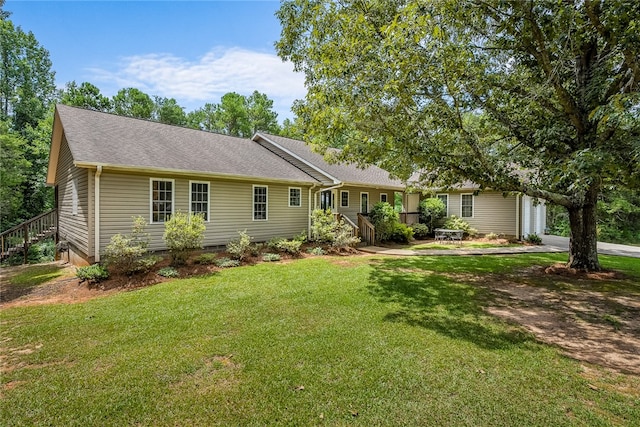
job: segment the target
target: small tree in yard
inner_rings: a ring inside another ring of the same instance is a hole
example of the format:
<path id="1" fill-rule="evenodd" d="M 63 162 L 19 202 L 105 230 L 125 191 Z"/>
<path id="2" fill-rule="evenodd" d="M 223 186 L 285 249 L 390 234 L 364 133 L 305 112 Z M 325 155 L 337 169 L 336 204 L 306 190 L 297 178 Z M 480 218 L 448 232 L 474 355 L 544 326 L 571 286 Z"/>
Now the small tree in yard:
<path id="1" fill-rule="evenodd" d="M 171 216 L 171 217 L 165 224 L 165 230 L 163 238 L 171 255 L 171 265 L 178 266 L 185 264 L 191 252 L 195 250 L 203 247 L 204 233 L 206 228 L 204 224 L 204 218 L 202 214 L 187 214 L 179 212 Z"/>
<path id="2" fill-rule="evenodd" d="M 104 257 L 107 267 L 115 273 L 120 273 L 130 275 L 142 271 L 151 267 L 156 262 L 149 262 L 145 257 L 148 252 L 148 247 L 150 239 L 149 235 L 145 230 L 147 223 L 142 216 L 133 217 L 132 232 L 126 236 L 119 233 L 111 237 L 110 242 L 106 247 L 104 253 Z"/>
<path id="3" fill-rule="evenodd" d="M 394 231 L 396 226 L 399 222 L 399 215 L 389 203 L 385 202 L 375 203 L 372 209 L 369 216 L 370 219 L 375 228 L 377 240 L 386 241 L 390 238 Z"/>
<path id="4" fill-rule="evenodd" d="M 429 225 L 429 231 L 433 232 L 435 222 L 446 215 L 446 207 L 444 203 L 441 199 L 435 198 L 428 198 L 421 201 L 419 205 L 419 213 L 420 221 L 425 224 Z"/>

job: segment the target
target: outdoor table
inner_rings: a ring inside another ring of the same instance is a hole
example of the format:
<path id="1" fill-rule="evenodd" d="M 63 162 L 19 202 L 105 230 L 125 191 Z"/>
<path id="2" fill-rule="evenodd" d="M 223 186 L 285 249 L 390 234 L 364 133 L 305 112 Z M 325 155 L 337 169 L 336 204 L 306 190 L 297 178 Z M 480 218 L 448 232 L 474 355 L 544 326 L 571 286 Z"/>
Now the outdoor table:
<path id="1" fill-rule="evenodd" d="M 435 240 L 442 242 L 446 240 L 456 240 L 461 242 L 463 237 L 464 232 L 463 230 L 443 229 L 438 228 L 434 230 L 435 232 Z"/>

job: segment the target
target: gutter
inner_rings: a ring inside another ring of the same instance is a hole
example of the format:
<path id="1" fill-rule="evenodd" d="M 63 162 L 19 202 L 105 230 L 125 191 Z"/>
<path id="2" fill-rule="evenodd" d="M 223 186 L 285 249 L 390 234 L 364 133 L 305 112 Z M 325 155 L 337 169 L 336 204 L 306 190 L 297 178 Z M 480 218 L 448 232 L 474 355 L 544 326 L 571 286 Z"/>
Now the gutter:
<path id="1" fill-rule="evenodd" d="M 340 184 L 325 188 L 320 188 L 317 192 L 316 190 L 315 196 L 317 196 L 320 192 L 333 190 L 336 189 L 343 187 L 345 184 L 344 182 L 340 183 Z"/>
<path id="2" fill-rule="evenodd" d="M 97 165 L 94 182 L 94 262 L 100 262 L 100 178 L 102 171 L 102 165 Z"/>
<path id="3" fill-rule="evenodd" d="M 311 225 L 312 227 L 311 218 L 313 210 L 312 202 L 313 200 L 313 189 L 317 187 L 318 186 L 317 184 L 313 184 L 309 189 L 308 198 L 308 226 L 307 235 L 309 239 L 311 236 Z"/>

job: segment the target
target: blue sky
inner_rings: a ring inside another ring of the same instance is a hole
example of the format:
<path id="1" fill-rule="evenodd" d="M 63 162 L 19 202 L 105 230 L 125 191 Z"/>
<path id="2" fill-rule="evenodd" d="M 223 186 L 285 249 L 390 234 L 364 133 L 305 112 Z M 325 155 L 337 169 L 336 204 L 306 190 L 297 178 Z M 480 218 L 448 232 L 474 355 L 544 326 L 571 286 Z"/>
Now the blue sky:
<path id="1" fill-rule="evenodd" d="M 279 1 L 45 1 L 7 0 L 3 9 L 12 13 L 10 19 L 25 31 L 32 31 L 40 44 L 49 51 L 59 88 L 72 79 L 78 83 L 88 81 L 100 88 L 103 94 L 111 96 L 123 87 L 135 87 L 151 95 L 175 98 L 188 112 L 209 102 L 218 103 L 223 94 L 233 91 L 246 95 L 256 90 L 265 93 L 272 99 L 280 121 L 293 117 L 290 108 L 293 101 L 305 95 L 304 76 L 293 72 L 292 63 L 283 63 L 275 53 L 274 43 L 280 36 L 280 24 L 274 14 L 279 7 Z"/>

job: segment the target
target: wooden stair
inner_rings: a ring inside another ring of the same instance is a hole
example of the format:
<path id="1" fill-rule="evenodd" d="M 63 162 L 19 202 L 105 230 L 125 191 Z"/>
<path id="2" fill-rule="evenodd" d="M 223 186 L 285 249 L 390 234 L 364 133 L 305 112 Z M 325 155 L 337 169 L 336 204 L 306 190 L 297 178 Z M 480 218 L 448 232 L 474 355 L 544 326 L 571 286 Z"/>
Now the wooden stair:
<path id="1" fill-rule="evenodd" d="M 1 248 L 0 261 L 18 253 L 23 253 L 23 262 L 27 263 L 28 248 L 32 245 L 52 236 L 57 237 L 58 226 L 57 217 L 57 211 L 54 209 L 37 216 L 14 227 L 0 234 L 0 242 Z"/>

